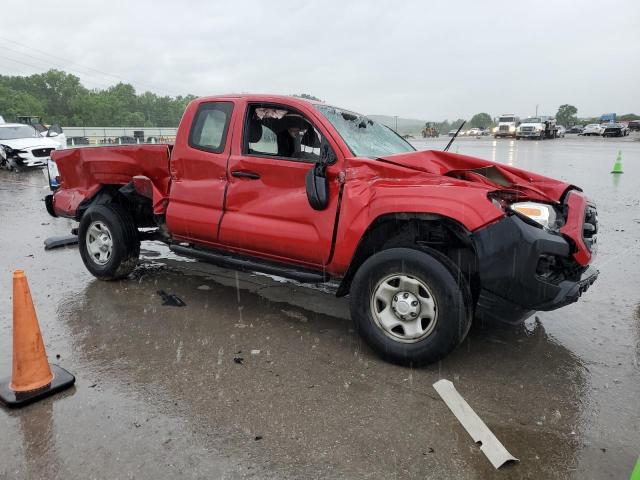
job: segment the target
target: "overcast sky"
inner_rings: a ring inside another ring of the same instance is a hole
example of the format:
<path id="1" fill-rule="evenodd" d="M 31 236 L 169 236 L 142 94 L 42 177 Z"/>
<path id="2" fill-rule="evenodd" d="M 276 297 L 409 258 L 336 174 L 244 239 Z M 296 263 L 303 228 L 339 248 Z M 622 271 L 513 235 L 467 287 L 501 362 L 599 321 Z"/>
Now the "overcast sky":
<path id="1" fill-rule="evenodd" d="M 367 114 L 384 114 L 431 120 L 463 118 L 485 110 L 494 117 L 502 113 L 533 114 L 537 103 L 541 114 L 554 114 L 561 103 L 574 104 L 582 117 L 609 112 L 640 114 L 640 1 L 597 0 L 524 2 L 512 1 L 403 2 L 399 1 L 214 1 L 31 1 L 3 1 L 0 35 L 0 74 L 29 74 L 58 67 L 80 76 L 85 86 L 101 88 L 123 79 L 138 89 L 173 95 L 190 93 L 205 95 L 234 92 L 309 93 L 337 105 Z"/>

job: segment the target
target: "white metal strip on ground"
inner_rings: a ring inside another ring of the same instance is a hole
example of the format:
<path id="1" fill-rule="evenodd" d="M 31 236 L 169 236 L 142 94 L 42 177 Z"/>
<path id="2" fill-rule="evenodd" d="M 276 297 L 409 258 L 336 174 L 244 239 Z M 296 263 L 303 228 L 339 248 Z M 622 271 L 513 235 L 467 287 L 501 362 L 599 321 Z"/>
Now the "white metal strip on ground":
<path id="1" fill-rule="evenodd" d="M 511 455 L 464 399 L 457 391 L 451 381 L 443 379 L 433 384 L 434 389 L 435 389 L 458 420 L 477 444 L 478 442 L 482 451 L 496 469 L 500 468 L 506 461 L 520 461 Z"/>

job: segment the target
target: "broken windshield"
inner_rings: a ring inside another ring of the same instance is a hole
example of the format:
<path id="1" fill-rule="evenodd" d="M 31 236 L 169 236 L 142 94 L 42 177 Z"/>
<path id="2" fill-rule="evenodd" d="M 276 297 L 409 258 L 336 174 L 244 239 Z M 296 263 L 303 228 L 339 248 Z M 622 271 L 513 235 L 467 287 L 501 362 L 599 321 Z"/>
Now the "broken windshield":
<path id="1" fill-rule="evenodd" d="M 318 110 L 325 116 L 338 132 L 354 155 L 364 157 L 376 158 L 394 154 L 415 151 L 411 145 L 391 129 L 364 116 L 334 107 L 326 105 L 314 105 Z"/>

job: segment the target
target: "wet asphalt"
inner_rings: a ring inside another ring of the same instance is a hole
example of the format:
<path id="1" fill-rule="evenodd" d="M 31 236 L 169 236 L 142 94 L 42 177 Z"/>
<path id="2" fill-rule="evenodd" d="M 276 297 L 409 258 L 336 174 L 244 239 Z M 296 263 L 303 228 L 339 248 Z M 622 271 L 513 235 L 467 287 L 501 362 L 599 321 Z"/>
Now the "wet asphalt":
<path id="1" fill-rule="evenodd" d="M 27 273 L 50 361 L 70 370 L 78 379 L 73 389 L 20 410 L 0 409 L 0 479 L 304 478 L 335 479 L 468 478 L 628 478 L 640 451 L 640 135 L 622 139 L 568 138 L 545 142 L 458 138 L 451 150 L 530 169 L 581 186 L 598 204 L 600 227 L 597 265 L 601 277 L 579 302 L 554 312 L 539 313 L 519 326 L 475 324 L 463 345 L 440 363 L 420 369 L 398 367 L 379 360 L 357 335 L 348 317 L 348 299 L 337 299 L 325 288 L 303 286 L 262 275 L 246 274 L 173 257 L 162 244 L 143 244 L 142 263 L 128 281 L 100 282 L 86 272 L 75 247 L 44 252 L 44 238 L 68 233 L 74 222 L 47 216 L 42 199 L 47 192 L 43 172 L 0 173 L 0 378 L 11 372 L 11 271 L 21 267 Z M 430 385 L 441 378 L 448 378 L 519 462 L 495 471 Z M 188 304 L 184 307 L 165 307 L 156 292 L 161 289 L 178 295 Z M 624 175 L 614 176 L 609 173 L 619 149 L 623 154 Z M 427 141 L 415 140 L 417 148 L 443 148 L 447 137 Z"/>

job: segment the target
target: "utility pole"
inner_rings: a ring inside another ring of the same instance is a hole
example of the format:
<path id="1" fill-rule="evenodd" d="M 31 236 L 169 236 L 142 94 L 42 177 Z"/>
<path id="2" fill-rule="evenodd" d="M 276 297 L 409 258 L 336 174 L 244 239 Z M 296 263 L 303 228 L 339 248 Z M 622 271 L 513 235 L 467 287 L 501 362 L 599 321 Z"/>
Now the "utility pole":
<path id="1" fill-rule="evenodd" d="M 535 116 L 537 117 L 538 115 L 538 104 L 536 104 Z"/>
<path id="2" fill-rule="evenodd" d="M 397 134 L 397 124 L 398 116 L 396 115 L 394 116 L 395 120 L 395 131 Z"/>

